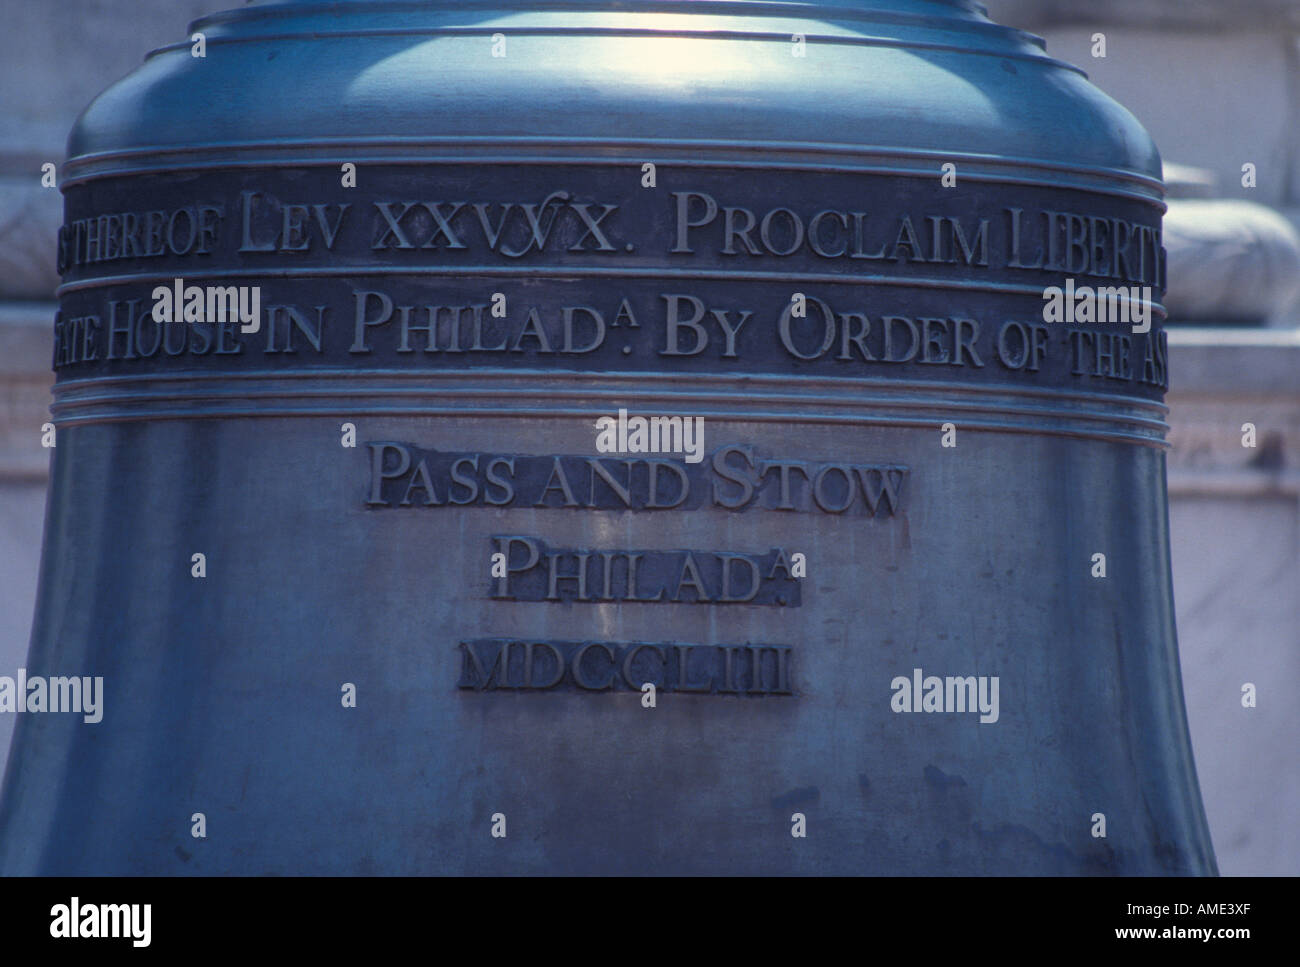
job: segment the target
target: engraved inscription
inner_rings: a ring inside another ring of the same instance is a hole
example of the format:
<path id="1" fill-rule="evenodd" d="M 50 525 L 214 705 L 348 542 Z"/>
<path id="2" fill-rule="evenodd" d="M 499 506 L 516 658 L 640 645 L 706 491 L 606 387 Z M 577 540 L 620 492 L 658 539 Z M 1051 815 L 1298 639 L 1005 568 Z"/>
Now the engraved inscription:
<path id="1" fill-rule="evenodd" d="M 65 282 L 56 323 L 55 369 L 81 379 L 131 371 L 387 368 L 418 371 L 552 367 L 591 372 L 756 373 L 1061 387 L 1131 393 L 1154 399 L 1168 386 L 1162 327 L 1126 340 L 1099 326 L 1042 326 L 1042 292 L 1071 278 L 1083 285 L 1118 283 L 1164 291 L 1165 263 L 1157 201 L 1069 189 L 990 181 L 977 194 L 935 191 L 932 179 L 901 175 L 755 169 L 739 180 L 722 166 L 683 168 L 663 190 L 641 188 L 638 165 L 371 165 L 363 186 L 341 190 L 332 170 L 312 166 L 150 175 L 147 185 L 128 175 L 68 186 L 58 252 Z M 150 292 L 177 279 L 260 287 L 265 317 L 257 334 L 236 334 L 209 324 L 161 324 L 150 318 Z"/>
<path id="2" fill-rule="evenodd" d="M 743 696 L 793 696 L 791 645 L 735 644 L 708 645 L 667 642 L 545 641 L 493 638 L 459 641 L 462 662 L 459 689 L 481 691 L 499 690 L 542 691 L 576 690 L 586 692 L 640 690 L 644 683 L 653 683 L 658 691 Z"/>
<path id="3" fill-rule="evenodd" d="M 796 316 L 788 294 L 743 303 L 711 301 L 689 293 L 615 292 L 602 304 L 537 305 L 520 284 L 498 284 L 508 310 L 494 317 L 490 302 L 405 302 L 389 288 L 356 289 L 331 279 L 310 283 L 312 302 L 286 303 L 279 294 L 297 281 L 260 285 L 265 318 L 260 333 L 243 334 L 231 323 L 160 323 L 152 317 L 152 300 L 143 295 L 100 302 L 83 292 L 73 293 L 55 318 L 55 370 L 78 365 L 78 375 L 93 375 L 123 364 L 155 371 L 160 361 L 174 360 L 207 367 L 232 356 L 265 364 L 329 368 L 355 358 L 397 369 L 533 365 L 549 359 L 566 368 L 615 370 L 635 365 L 706 372 L 715 367 L 786 370 L 844 376 L 878 376 L 895 371 L 934 382 L 993 370 L 1007 380 L 1102 380 L 1158 390 L 1167 387 L 1167 338 L 1163 329 L 1141 334 L 1009 318 L 992 326 L 981 319 L 936 309 L 908 314 L 894 308 L 863 303 L 861 294 L 814 288 L 804 295 L 807 312 Z"/>
<path id="4" fill-rule="evenodd" d="M 412 444 L 390 441 L 366 442 L 371 455 L 367 507 L 523 506 L 536 508 L 606 510 L 685 510 L 706 507 L 842 514 L 874 518 L 894 518 L 902 506 L 909 468 L 903 465 L 850 462 L 823 462 L 763 456 L 752 446 L 731 444 L 718 448 L 705 463 L 691 464 L 665 458 L 605 458 L 574 455 L 533 455 L 427 451 Z"/>
<path id="5" fill-rule="evenodd" d="M 869 183 L 801 173 L 802 190 L 761 191 L 768 204 L 756 204 L 714 175 L 693 172 L 694 188 L 644 193 L 613 167 L 581 176 L 556 166 L 512 193 L 490 198 L 460 170 L 446 168 L 418 183 L 373 168 L 367 180 L 375 189 L 351 189 L 345 201 L 320 197 L 336 190 L 331 179 L 307 195 L 301 184 L 284 185 L 268 172 L 261 189 L 242 188 L 224 195 L 212 188 L 196 203 L 193 192 L 151 191 L 176 200 L 175 206 L 79 214 L 79 191 L 72 189 L 69 219 L 60 230 L 58 248 L 60 273 L 106 262 L 192 259 L 197 256 L 285 256 L 297 258 L 340 253 L 405 257 L 408 264 L 500 258 L 513 262 L 535 256 L 623 258 L 642 252 L 668 257 L 668 265 L 690 255 L 720 265 L 779 259 L 811 265 L 842 260 L 850 264 L 955 266 L 968 271 L 1005 269 L 1116 280 L 1163 289 L 1165 261 L 1160 224 L 1149 207 L 1129 207 L 1124 214 L 1072 211 L 1059 193 L 991 188 L 981 194 L 991 202 L 973 211 L 945 212 L 943 200 L 916 191 L 915 180 L 885 175 Z M 445 194 L 420 197 L 431 185 Z"/>
<path id="6" fill-rule="evenodd" d="M 800 582 L 792 576 L 789 556 L 780 548 L 761 554 L 691 550 L 671 551 L 550 548 L 542 539 L 517 535 L 493 536 L 493 552 L 503 555 L 502 574 L 491 583 L 491 597 L 498 600 L 657 603 L 746 604 L 800 607 L 801 601 Z"/>

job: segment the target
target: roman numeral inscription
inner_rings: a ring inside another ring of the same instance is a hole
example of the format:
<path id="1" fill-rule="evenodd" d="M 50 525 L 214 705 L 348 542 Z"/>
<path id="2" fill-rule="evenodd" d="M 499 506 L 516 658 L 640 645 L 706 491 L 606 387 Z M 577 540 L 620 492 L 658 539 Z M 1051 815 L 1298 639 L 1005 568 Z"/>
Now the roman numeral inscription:
<path id="1" fill-rule="evenodd" d="M 722 695 L 787 696 L 795 694 L 791 678 L 791 647 L 786 645 L 751 644 L 737 645 L 706 645 L 660 642 L 546 641 L 488 638 L 458 642 L 462 660 L 459 689 L 480 692 L 498 690 L 543 691 L 572 690 L 590 692 L 638 690 L 650 682 L 660 691 Z"/>

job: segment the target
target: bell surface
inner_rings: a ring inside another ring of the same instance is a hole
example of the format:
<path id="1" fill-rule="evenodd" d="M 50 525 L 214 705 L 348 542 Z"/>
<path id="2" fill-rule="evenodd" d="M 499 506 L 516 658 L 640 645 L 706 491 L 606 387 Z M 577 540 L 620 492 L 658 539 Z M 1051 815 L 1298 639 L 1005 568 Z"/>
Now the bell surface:
<path id="1" fill-rule="evenodd" d="M 204 18 L 89 105 L 69 138 L 54 354 L 53 456 L 36 620 L 0 807 L 0 872 L 7 874 L 1215 874 L 1188 736 L 1172 606 L 1165 470 L 1164 204 L 1158 150 L 1136 120 L 1028 34 L 993 24 L 966 0 L 413 2 L 254 4 Z"/>

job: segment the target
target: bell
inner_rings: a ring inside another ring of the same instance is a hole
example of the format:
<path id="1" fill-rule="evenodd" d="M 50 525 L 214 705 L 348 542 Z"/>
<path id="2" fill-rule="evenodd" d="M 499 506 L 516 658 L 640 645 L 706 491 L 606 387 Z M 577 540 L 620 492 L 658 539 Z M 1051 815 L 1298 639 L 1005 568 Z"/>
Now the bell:
<path id="1" fill-rule="evenodd" d="M 1136 120 L 1027 34 L 992 24 L 976 3 L 917 0 L 781 3 L 495 3 L 259 3 L 204 18 L 89 105 L 69 138 L 54 354 L 54 450 L 38 606 L 25 680 L 0 687 L 19 717 L 0 804 L 0 872 L 11 874 L 1211 874 L 1216 871 L 1185 724 L 1172 603 L 1165 478 L 1164 204 L 1158 151 Z"/>

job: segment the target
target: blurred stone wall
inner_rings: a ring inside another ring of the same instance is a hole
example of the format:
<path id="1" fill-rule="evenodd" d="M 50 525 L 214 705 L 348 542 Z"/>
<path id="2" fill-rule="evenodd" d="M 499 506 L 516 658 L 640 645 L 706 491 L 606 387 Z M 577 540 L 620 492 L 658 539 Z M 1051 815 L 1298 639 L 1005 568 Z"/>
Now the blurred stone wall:
<path id="1" fill-rule="evenodd" d="M 993 19 L 1045 38 L 1049 54 L 1084 69 L 1091 81 L 1130 110 L 1152 134 L 1165 160 L 1206 169 L 1215 175 L 1220 194 L 1273 206 L 1294 218 L 1300 214 L 1300 30 L 1300 0 L 983 0 Z M 1251 190 L 1241 186 L 1241 165 L 1249 161 L 1258 167 L 1258 186 Z M 1100 31 L 1106 37 L 1105 57 L 1093 57 L 1093 36 Z"/>

